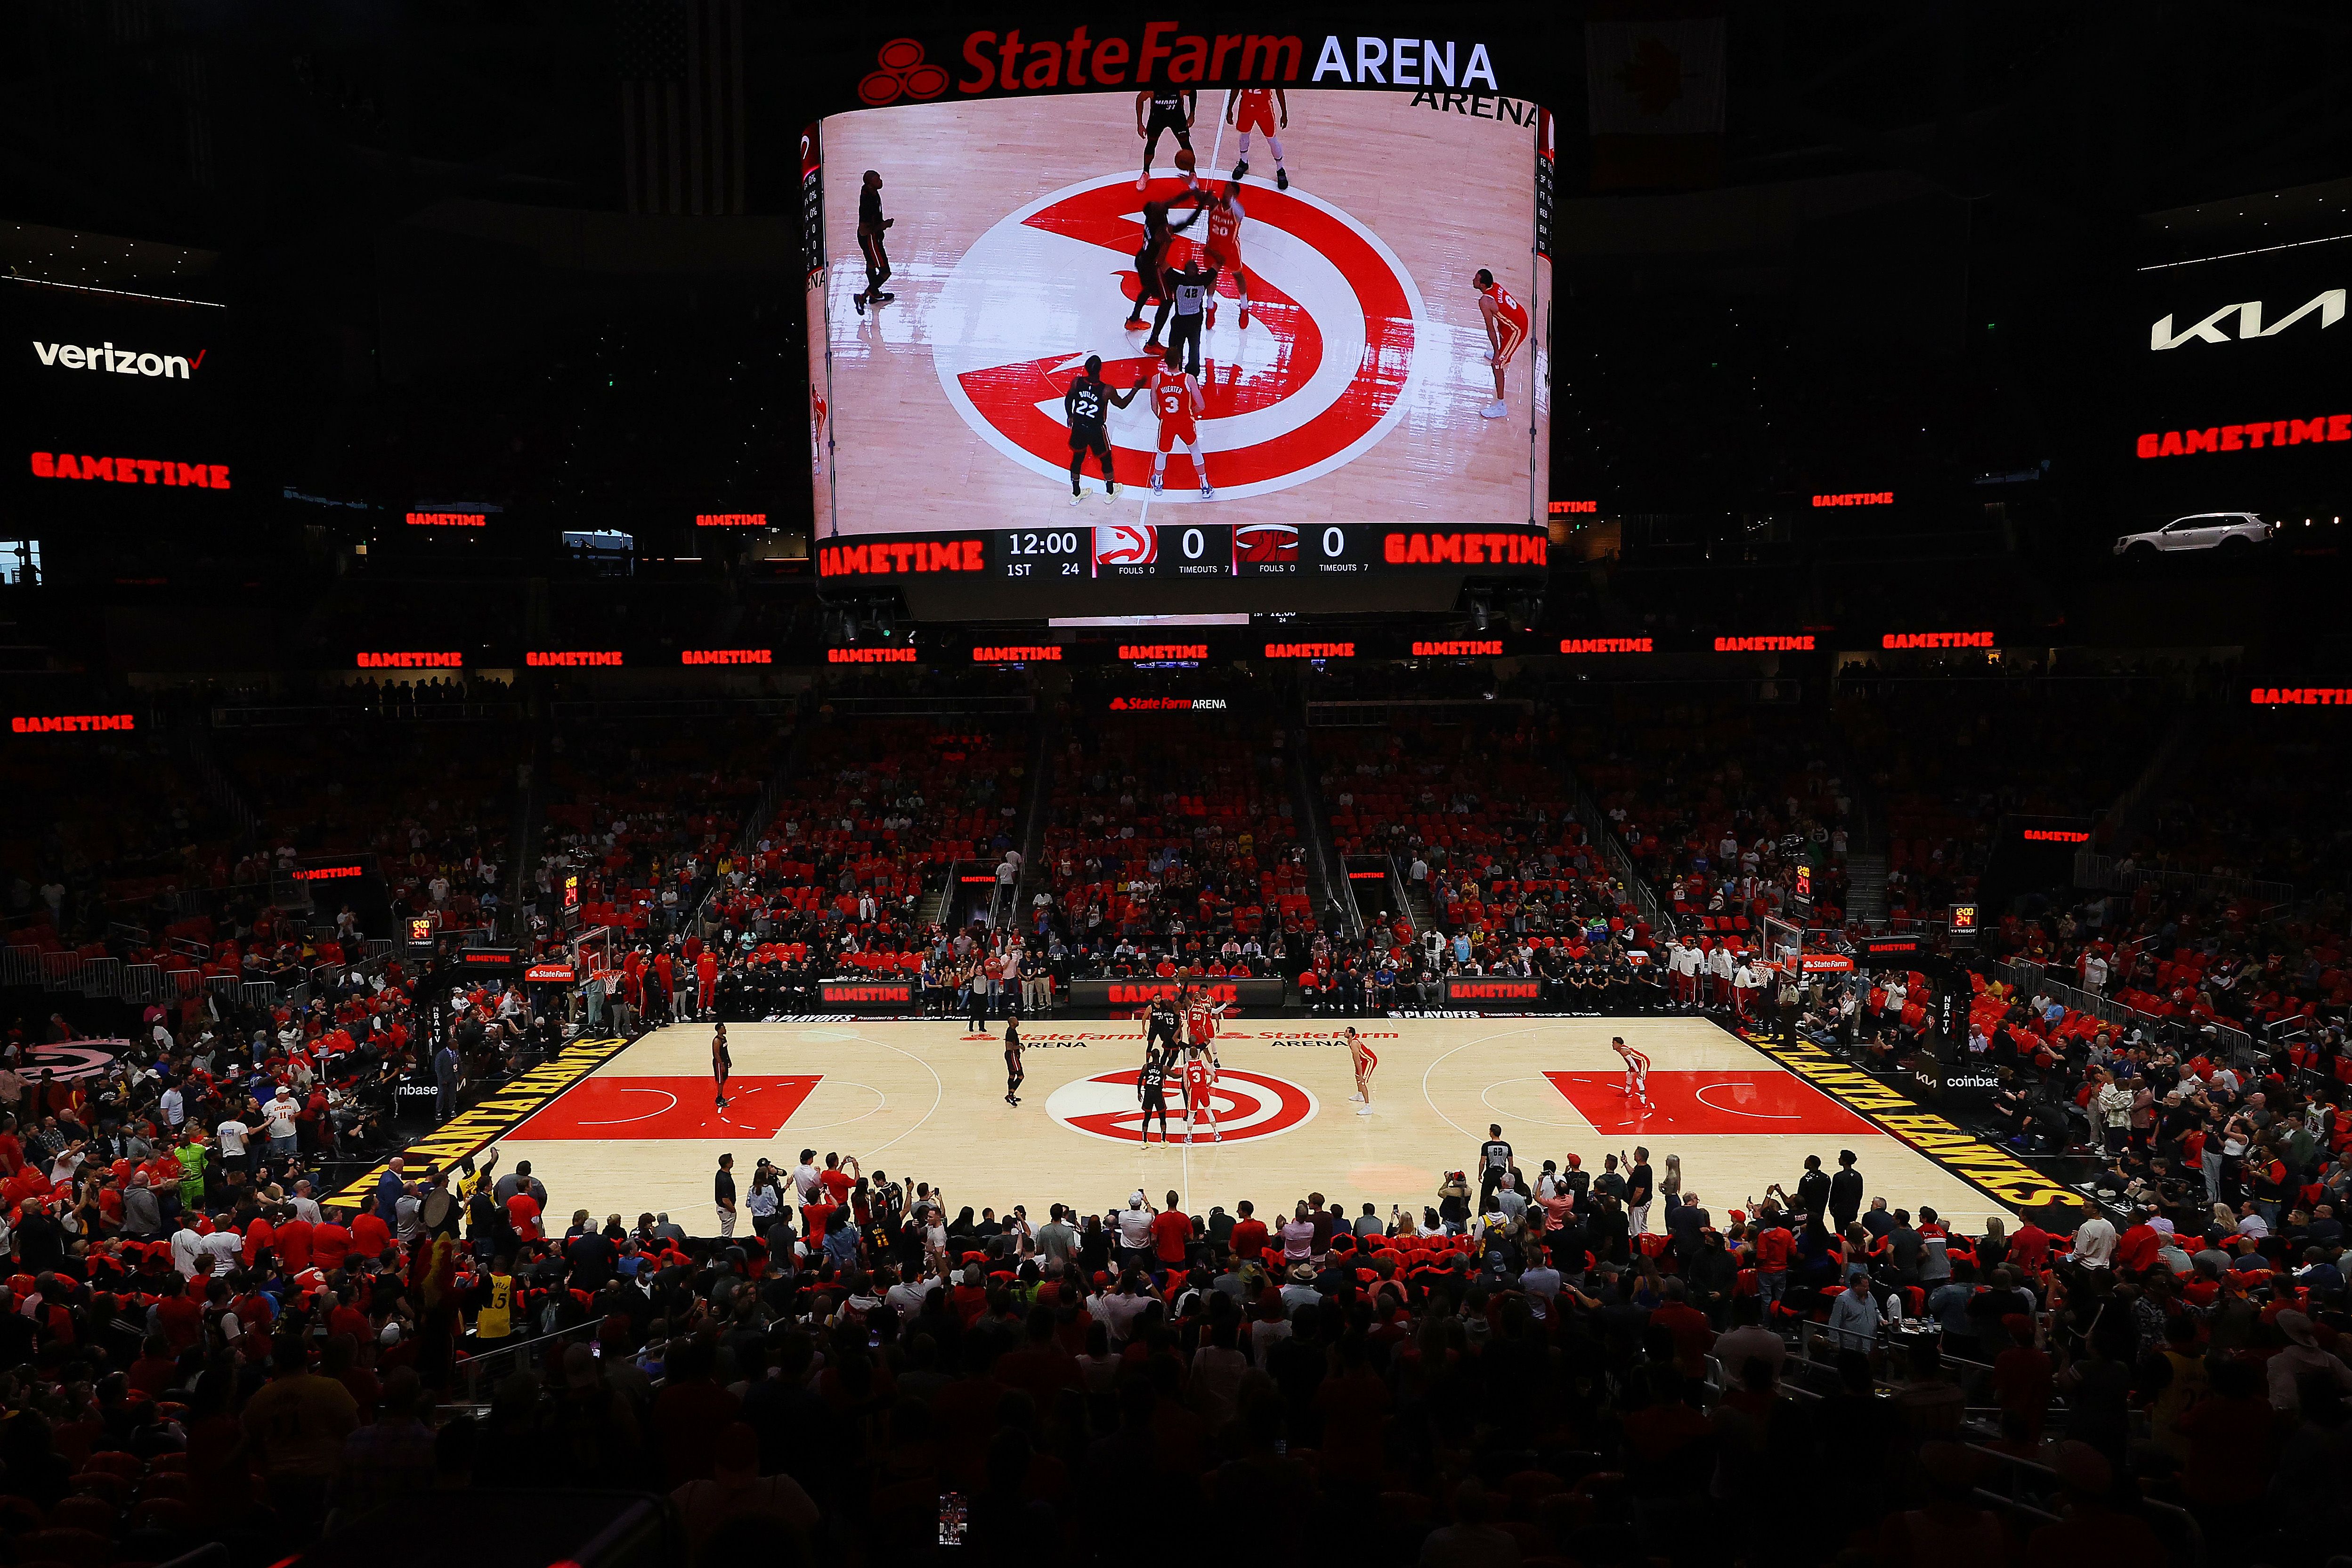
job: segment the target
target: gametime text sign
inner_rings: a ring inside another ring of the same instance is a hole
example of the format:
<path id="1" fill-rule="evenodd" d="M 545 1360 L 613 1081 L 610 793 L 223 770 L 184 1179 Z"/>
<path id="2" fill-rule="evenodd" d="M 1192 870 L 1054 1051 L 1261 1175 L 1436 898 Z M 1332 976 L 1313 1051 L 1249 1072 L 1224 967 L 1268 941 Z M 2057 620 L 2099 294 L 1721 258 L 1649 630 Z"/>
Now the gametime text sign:
<path id="1" fill-rule="evenodd" d="M 1714 652 L 1778 652 L 1815 651 L 1815 637 L 1809 634 L 1794 636 L 1763 636 L 1717 637 L 1713 639 Z"/>
<path id="2" fill-rule="evenodd" d="M 2258 706 L 2314 705 L 2352 706 L 2352 689 L 2321 688 L 2278 688 L 2258 687 L 2252 689 L 2251 703 Z"/>
<path id="3" fill-rule="evenodd" d="M 1542 565 L 1548 563 L 1549 536 L 1542 532 L 1412 532 L 1385 533 L 1382 542 L 1382 559 L 1390 564 Z"/>
<path id="4" fill-rule="evenodd" d="M 181 462 L 115 456 L 93 457 L 36 450 L 30 453 L 30 469 L 35 478 L 48 479 L 105 480 L 123 484 L 145 484 L 225 490 L 231 488 L 229 468 L 226 465 Z"/>
<path id="5" fill-rule="evenodd" d="M 461 511 L 409 511 L 404 514 L 404 525 L 412 527 L 438 527 L 487 528 L 487 515 L 479 512 Z"/>
<path id="6" fill-rule="evenodd" d="M 994 663 L 1060 662 L 1063 658 L 1063 648 L 1057 645 L 992 645 L 974 647 L 970 652 L 973 662 Z"/>
<path id="7" fill-rule="evenodd" d="M 2352 413 L 2303 419 L 2294 418 L 2140 434 L 2136 440 L 2137 457 L 2145 459 L 2175 456 L 2232 452 L 2352 440 Z"/>
<path id="8" fill-rule="evenodd" d="M 911 647 L 829 647 L 826 651 L 827 663 L 838 665 L 915 664 L 920 660 L 918 650 Z"/>
<path id="9" fill-rule="evenodd" d="M 128 713 L 116 714 L 34 715 L 12 716 L 10 722 L 11 732 L 18 734 L 72 733 L 133 731 L 135 727 L 134 716 Z"/>
<path id="10" fill-rule="evenodd" d="M 1482 1008 L 1517 1008 L 1536 1005 L 1541 999 L 1541 980 L 1530 977 L 1449 976 L 1444 983 L 1444 998 L 1448 1007 L 1473 1004 Z"/>
<path id="11" fill-rule="evenodd" d="M 1559 645 L 1559 653 L 1569 655 L 1593 654 L 1649 654 L 1654 651 L 1654 637 L 1637 637 L 1564 638 Z"/>
<path id="12" fill-rule="evenodd" d="M 769 665 L 773 662 L 772 649 L 765 648 L 719 648 L 715 649 L 688 649 L 681 651 L 680 658 L 683 665 L 694 667 Z"/>
<path id="13" fill-rule="evenodd" d="M 763 512 L 730 512 L 727 513 L 698 513 L 694 521 L 698 528 L 727 528 L 731 527 L 763 528 L 768 525 L 767 514 Z"/>
<path id="14" fill-rule="evenodd" d="M 624 663 L 624 654 L 617 650 L 535 650 L 526 652 L 526 666 L 531 668 L 620 668 Z"/>
<path id="15" fill-rule="evenodd" d="M 1995 647 L 1995 634 L 1990 630 L 1967 632 L 1890 633 L 1882 636 L 1881 647 L 1886 649 L 1938 648 L 1991 648 Z"/>
<path id="16" fill-rule="evenodd" d="M 1148 1007 L 1153 1001 L 1174 999 L 1186 985 L 1192 985 L 1209 1000 L 1248 1008 L 1277 1008 L 1285 1005 L 1286 983 L 1279 978 L 1249 978 L 1191 981 L 1148 979 L 1075 980 L 1070 983 L 1070 1004 L 1076 1007 Z"/>
<path id="17" fill-rule="evenodd" d="M 827 980 L 821 983 L 822 1002 L 828 1007 L 854 1007 L 863 1009 L 911 1010 L 919 1004 L 915 982 L 908 979 L 884 979 L 880 980 Z"/>
<path id="18" fill-rule="evenodd" d="M 1817 509 L 1843 507 L 1892 505 L 1894 501 L 1894 491 L 1882 491 L 1815 494 L 1811 499 L 1811 505 Z"/>
<path id="19" fill-rule="evenodd" d="M 1456 658 L 1501 657 L 1505 650 L 1501 639 L 1465 639 L 1446 641 L 1416 641 L 1412 644 L 1412 655 L 1415 658 Z"/>
<path id="20" fill-rule="evenodd" d="M 1168 83 L 1188 87 L 1238 83 L 1438 88 L 1499 93 L 1494 62 L 1485 42 L 1414 37 L 1276 35 L 1181 31 L 1179 21 L 1144 23 L 1139 35 L 1093 36 L 1086 25 L 1076 26 L 1066 38 L 1025 37 L 1021 29 L 975 30 L 963 38 L 953 89 L 961 95 L 1090 89 Z M 859 96 L 868 104 L 938 97 L 950 86 L 945 75 L 924 60 L 924 47 L 914 39 L 898 39 L 882 47 L 879 68 L 859 83 Z"/>
<path id="21" fill-rule="evenodd" d="M 1357 657 L 1356 643 L 1350 642 L 1276 642 L 1264 645 L 1264 657 L 1270 659 L 1296 659 L 1320 660 L 1353 658 Z"/>
<path id="22" fill-rule="evenodd" d="M 298 868 L 291 872 L 292 879 L 304 882 L 356 879 L 363 877 L 366 873 L 363 864 L 352 863 L 329 866 Z"/>
<path id="23" fill-rule="evenodd" d="M 828 545 L 817 552 L 820 578 L 865 575 L 893 575 L 911 574 L 978 573 L 984 571 L 984 541 L 978 537 L 945 540 L 895 540 L 852 545 Z"/>
<path id="24" fill-rule="evenodd" d="M 453 651 L 383 651 L 359 653 L 356 657 L 357 667 L 362 668 L 462 668 L 464 664 L 464 654 Z"/>

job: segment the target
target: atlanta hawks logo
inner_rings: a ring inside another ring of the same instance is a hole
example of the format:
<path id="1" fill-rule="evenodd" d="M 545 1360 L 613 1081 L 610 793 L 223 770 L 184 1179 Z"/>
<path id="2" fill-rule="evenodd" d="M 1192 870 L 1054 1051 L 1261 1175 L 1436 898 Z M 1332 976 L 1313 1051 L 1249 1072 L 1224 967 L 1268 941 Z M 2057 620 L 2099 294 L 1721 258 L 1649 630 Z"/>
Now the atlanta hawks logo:
<path id="1" fill-rule="evenodd" d="M 1220 322 L 1202 344 L 1201 441 L 1220 501 L 1273 493 L 1333 472 L 1372 448 L 1397 425 L 1426 377 L 1423 300 L 1401 261 L 1370 230 L 1338 207 L 1296 188 L 1281 193 L 1254 178 L 1244 182 L 1241 253 L 1251 278 L 1251 325 L 1238 328 L 1230 276 L 1223 282 Z M 1171 202 L 1181 186 L 1163 177 L 1139 193 L 1132 174 L 1108 174 L 1061 189 L 1011 214 L 981 237 L 950 272 L 930 318 L 935 363 L 946 396 L 975 432 L 1006 458 L 1065 484 L 1070 453 L 1061 401 L 1089 353 L 1102 354 L 1104 380 L 1116 389 L 1139 384 L 1149 370 L 1139 332 L 1121 330 L 1137 289 L 1134 255 L 1143 244 L 1143 201 Z M 1156 417 L 1148 396 L 1108 416 L 1120 484 L 1147 482 L 1156 445 Z M 1171 268 L 1200 253 L 1198 226 L 1171 253 Z M 1209 504 L 1172 485 L 1160 501 Z"/>
<path id="2" fill-rule="evenodd" d="M 1286 1080 L 1260 1073 L 1223 1068 L 1212 1096 L 1223 1142 L 1276 1136 L 1313 1120 L 1319 1106 L 1310 1091 Z M 1137 1100 L 1138 1070 L 1129 1068 L 1072 1081 L 1053 1091 L 1046 1102 L 1046 1112 L 1061 1124 L 1087 1136 L 1128 1143 L 1140 1142 L 1142 1111 Z M 1181 1090 L 1172 1078 L 1168 1089 L 1171 1126 L 1181 1140 L 1183 1112 Z M 1204 1142 L 1210 1135 L 1206 1114 L 1198 1119 L 1195 1136 Z"/>

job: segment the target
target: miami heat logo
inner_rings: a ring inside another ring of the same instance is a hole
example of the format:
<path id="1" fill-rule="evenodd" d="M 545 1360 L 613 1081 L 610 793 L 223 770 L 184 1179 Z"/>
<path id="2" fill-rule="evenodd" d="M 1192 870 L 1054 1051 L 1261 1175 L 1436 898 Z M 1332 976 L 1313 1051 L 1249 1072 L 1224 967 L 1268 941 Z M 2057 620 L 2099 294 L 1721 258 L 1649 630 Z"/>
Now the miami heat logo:
<path id="1" fill-rule="evenodd" d="M 1394 427 L 1427 377 L 1423 300 L 1401 261 L 1370 229 L 1336 206 L 1296 188 L 1282 193 L 1253 178 L 1244 183 L 1241 254 L 1250 278 L 1251 325 L 1239 328 L 1230 276 L 1220 286 L 1221 318 L 1202 342 L 1201 440 L 1217 501 L 1172 483 L 1155 503 L 1216 504 L 1276 492 L 1335 471 L 1371 449 Z M 1106 174 L 1055 192 L 998 221 L 956 264 L 928 318 L 936 367 L 948 400 L 991 447 L 1041 477 L 1066 485 L 1069 447 L 1062 399 L 1089 353 L 1102 355 L 1104 380 L 1116 390 L 1140 384 L 1150 369 L 1141 331 L 1121 329 L 1137 290 L 1134 257 L 1143 241 L 1143 201 L 1171 202 L 1181 188 L 1173 178 L 1154 178 L 1148 192 L 1137 192 L 1133 174 Z M 1107 416 L 1121 485 L 1148 482 L 1158 427 L 1150 397 Z M 1204 224 L 1176 241 L 1171 266 L 1199 254 Z M 1278 553 L 1279 541 L 1265 539 L 1264 560 L 1296 559 Z"/>
<path id="2" fill-rule="evenodd" d="M 1317 1114 L 1318 1104 L 1310 1091 L 1286 1080 L 1258 1072 L 1224 1068 L 1212 1094 L 1223 1142 L 1277 1136 L 1307 1122 Z M 1129 1143 L 1140 1143 L 1142 1110 L 1137 1100 L 1138 1069 L 1129 1068 L 1066 1083 L 1049 1095 L 1045 1108 L 1049 1116 L 1072 1130 L 1091 1137 Z M 1182 1137 L 1183 1103 L 1180 1086 L 1171 1075 L 1167 1092 L 1171 1127 L 1177 1138 Z M 1211 1134 L 1205 1112 L 1196 1121 L 1196 1141 L 1205 1142 Z"/>

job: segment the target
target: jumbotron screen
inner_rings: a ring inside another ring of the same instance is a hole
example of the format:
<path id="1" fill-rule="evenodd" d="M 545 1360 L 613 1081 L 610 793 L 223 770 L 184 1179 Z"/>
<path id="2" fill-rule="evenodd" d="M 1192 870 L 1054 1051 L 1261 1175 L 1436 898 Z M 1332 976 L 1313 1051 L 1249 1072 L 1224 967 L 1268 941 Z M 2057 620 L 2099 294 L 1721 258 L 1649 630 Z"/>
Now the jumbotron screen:
<path id="1" fill-rule="evenodd" d="M 1197 521 L 1233 526 L 1237 542 L 1330 523 L 1528 524 L 1543 519 L 1548 489 L 1550 266 L 1537 246 L 1538 170 L 1549 121 L 1528 103 L 1486 119 L 1441 111 L 1427 94 L 1263 89 L 1145 91 L 899 105 L 825 118 L 803 159 L 823 227 L 808 283 L 816 521 L 820 539 L 880 532 Z"/>

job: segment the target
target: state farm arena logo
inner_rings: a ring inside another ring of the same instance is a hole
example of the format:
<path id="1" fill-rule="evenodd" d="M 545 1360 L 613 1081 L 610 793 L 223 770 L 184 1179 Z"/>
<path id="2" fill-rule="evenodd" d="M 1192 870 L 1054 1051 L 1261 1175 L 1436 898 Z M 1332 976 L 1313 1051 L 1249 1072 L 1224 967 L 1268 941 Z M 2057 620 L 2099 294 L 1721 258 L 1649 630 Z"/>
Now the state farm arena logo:
<path id="1" fill-rule="evenodd" d="M 1296 187 L 1281 193 L 1253 176 L 1244 182 L 1240 255 L 1250 279 L 1251 324 L 1241 329 L 1231 275 L 1219 283 L 1217 323 L 1202 342 L 1201 446 L 1220 501 L 1271 494 L 1334 472 L 1377 445 L 1398 423 L 1426 379 L 1422 296 L 1401 261 L 1370 229 L 1338 207 Z M 1175 178 L 1156 177 L 1146 193 L 1123 173 L 1071 184 L 1013 212 L 981 237 L 955 266 L 931 310 L 930 332 L 936 367 L 948 399 L 983 441 L 1043 479 L 1066 486 L 1070 450 L 1061 400 L 1089 353 L 1103 355 L 1105 382 L 1122 390 L 1144 379 L 1143 332 L 1121 327 L 1134 299 L 1144 200 L 1169 201 L 1181 189 Z M 1159 426 L 1148 396 L 1107 416 L 1119 484 L 1148 484 Z M 1171 458 L 1161 503 L 1200 504 L 1197 477 L 1181 448 Z M 1249 541 L 1252 559 L 1296 560 L 1296 536 L 1273 533 Z M 1173 245 L 1168 265 L 1177 269 L 1205 237 L 1205 217 Z M 1125 564 L 1149 562 L 1149 541 L 1125 541 Z"/>
<path id="2" fill-rule="evenodd" d="M 1212 1096 L 1223 1142 L 1278 1136 L 1312 1120 L 1319 1109 L 1315 1096 L 1304 1088 L 1268 1074 L 1223 1068 Z M 1137 1099 L 1138 1069 L 1129 1068 L 1072 1081 L 1053 1091 L 1045 1103 L 1048 1115 L 1069 1129 L 1091 1137 L 1126 1143 L 1140 1143 L 1142 1111 Z M 1182 1137 L 1183 1102 L 1179 1086 L 1172 1078 L 1168 1089 L 1169 1122 L 1173 1136 Z M 1196 1140 L 1206 1143 L 1211 1133 L 1205 1113 L 1196 1123 Z"/>

